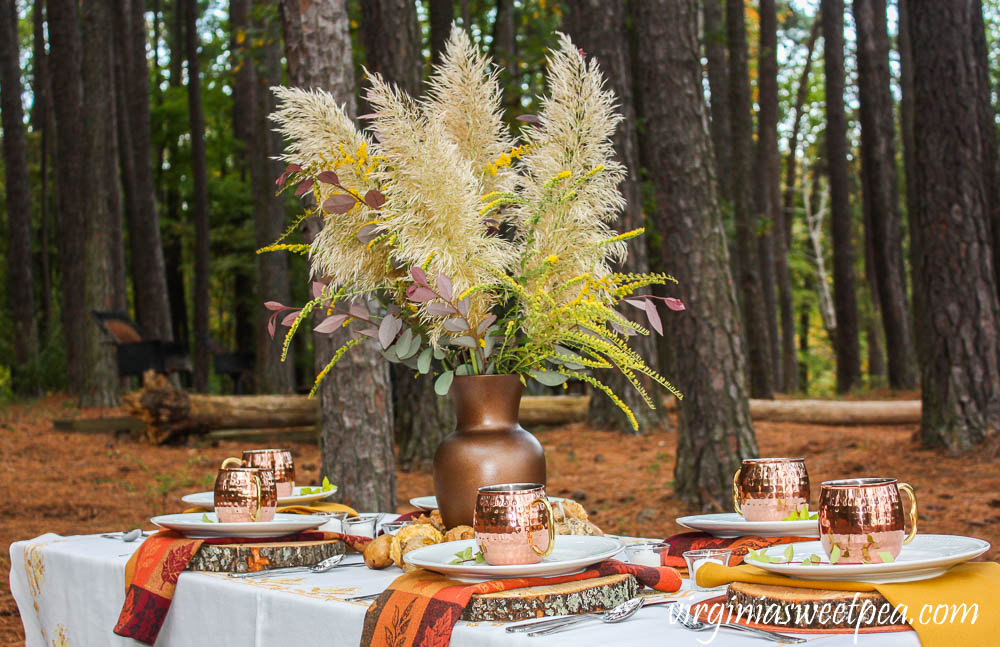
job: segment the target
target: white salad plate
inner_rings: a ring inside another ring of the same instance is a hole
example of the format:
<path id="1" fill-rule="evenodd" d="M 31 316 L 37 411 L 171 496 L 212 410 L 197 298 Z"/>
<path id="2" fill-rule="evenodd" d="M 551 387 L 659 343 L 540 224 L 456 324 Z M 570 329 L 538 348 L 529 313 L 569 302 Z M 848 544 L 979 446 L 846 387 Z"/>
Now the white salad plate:
<path id="1" fill-rule="evenodd" d="M 277 501 L 277 505 L 281 506 L 294 505 L 301 505 L 316 501 L 329 497 L 337 491 L 338 487 L 334 486 L 329 490 L 307 494 L 302 493 L 302 489 L 321 489 L 323 486 L 294 486 L 292 495 L 285 497 L 278 497 Z M 187 494 L 181 498 L 181 501 L 189 505 L 209 509 L 214 508 L 214 492 L 210 491 Z"/>
<path id="2" fill-rule="evenodd" d="M 430 511 L 438 509 L 438 506 L 436 496 L 430 495 L 432 496 L 425 496 L 412 498 L 408 501 L 411 505 L 421 510 Z M 562 501 L 567 499 L 559 497 L 547 497 L 550 502 Z"/>
<path id="3" fill-rule="evenodd" d="M 796 536 L 801 537 L 819 537 L 819 528 L 817 520 L 788 521 L 767 521 L 751 522 L 746 520 L 742 515 L 735 513 L 723 513 L 719 514 L 706 514 L 686 516 L 676 519 L 676 523 L 685 527 L 707 533 L 717 537 L 729 538 L 753 535 L 764 537 Z"/>
<path id="4" fill-rule="evenodd" d="M 214 511 L 209 513 L 182 513 L 157 516 L 152 518 L 151 522 L 160 527 L 177 531 L 189 538 L 216 538 L 221 537 L 266 538 L 278 537 L 316 528 L 328 521 L 326 517 L 319 515 L 276 514 L 272 521 L 228 523 L 219 523 Z M 207 517 L 210 521 L 204 521 L 203 516 Z"/>
<path id="5" fill-rule="evenodd" d="M 472 561 L 460 564 L 451 564 L 457 554 L 471 547 L 474 555 L 479 550 L 475 539 L 447 542 L 423 547 L 404 554 L 404 560 L 413 565 L 444 574 L 462 577 L 487 578 L 530 576 L 550 576 L 574 573 L 613 556 L 624 549 L 624 544 L 619 540 L 603 536 L 589 536 L 557 535 L 554 550 L 539 563 L 515 565 L 491 565 Z"/>
<path id="6" fill-rule="evenodd" d="M 883 583 L 915 581 L 933 578 L 944 574 L 949 568 L 980 556 L 990 548 L 990 544 L 982 539 L 952 535 L 918 534 L 910 544 L 904 545 L 896 560 L 888 563 L 868 564 L 830 564 L 820 541 L 795 543 L 784 546 L 773 546 L 762 551 L 769 556 L 783 559 L 788 546 L 792 546 L 794 554 L 789 563 L 765 563 L 744 558 L 745 563 L 776 573 L 792 577 L 811 580 L 856 581 L 879 584 Z M 802 563 L 813 554 L 820 556 L 824 560 L 817 564 L 809 565 Z"/>

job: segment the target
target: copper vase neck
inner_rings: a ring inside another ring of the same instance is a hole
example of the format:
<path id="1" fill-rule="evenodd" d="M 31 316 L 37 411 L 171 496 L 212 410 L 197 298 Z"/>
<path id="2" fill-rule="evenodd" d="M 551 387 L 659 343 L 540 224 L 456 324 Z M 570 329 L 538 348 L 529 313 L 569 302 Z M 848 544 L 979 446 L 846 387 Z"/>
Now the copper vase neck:
<path id="1" fill-rule="evenodd" d="M 455 377 L 450 390 L 455 409 L 458 431 L 489 431 L 510 429 L 518 426 L 519 409 L 523 386 L 517 375 L 483 375 Z"/>

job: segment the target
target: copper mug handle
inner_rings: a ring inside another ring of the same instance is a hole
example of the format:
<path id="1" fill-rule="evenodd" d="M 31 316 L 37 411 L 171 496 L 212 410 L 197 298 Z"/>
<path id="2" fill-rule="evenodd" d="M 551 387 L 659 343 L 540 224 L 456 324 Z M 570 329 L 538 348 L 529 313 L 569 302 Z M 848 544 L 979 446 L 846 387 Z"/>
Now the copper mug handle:
<path id="1" fill-rule="evenodd" d="M 556 534 L 553 512 L 550 504 L 546 497 L 538 497 L 531 502 L 532 507 L 538 503 L 542 504 L 546 510 L 548 515 L 548 541 L 547 548 L 543 551 L 538 548 L 529 537 L 529 544 L 534 552 L 539 556 L 544 557 L 548 555 L 553 551 Z"/>
<path id="2" fill-rule="evenodd" d="M 738 482 L 742 468 L 742 466 L 735 471 L 732 482 L 733 505 L 736 512 L 741 515 L 743 514 L 739 500 L 739 487 Z"/>
<path id="3" fill-rule="evenodd" d="M 231 467 L 242 467 L 244 463 L 241 458 L 233 457 L 229 457 L 224 460 L 220 466 L 219 470 L 227 469 Z M 231 462 L 235 462 L 235 464 L 231 464 Z"/>
<path id="4" fill-rule="evenodd" d="M 907 483 L 898 483 L 898 490 L 906 492 L 910 499 L 910 503 L 909 514 L 911 522 L 911 527 L 910 531 L 904 540 L 904 545 L 909 543 L 913 540 L 917 533 L 918 523 L 918 511 L 917 500 L 913 488 Z"/>
<path id="5" fill-rule="evenodd" d="M 260 514 L 262 506 L 262 483 L 260 477 L 256 474 L 252 474 L 255 483 L 257 494 L 257 499 L 256 506 L 253 518 L 254 523 L 260 521 Z M 242 467 L 244 463 L 243 458 L 232 457 L 228 457 L 221 463 L 220 470 L 227 469 L 231 467 Z"/>

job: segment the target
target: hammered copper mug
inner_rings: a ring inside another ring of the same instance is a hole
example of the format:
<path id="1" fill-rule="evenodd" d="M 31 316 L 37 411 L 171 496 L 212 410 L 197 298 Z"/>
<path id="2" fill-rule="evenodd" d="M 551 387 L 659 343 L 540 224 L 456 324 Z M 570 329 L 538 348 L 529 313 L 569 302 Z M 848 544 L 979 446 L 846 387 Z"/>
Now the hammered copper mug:
<path id="1" fill-rule="evenodd" d="M 276 511 L 277 497 L 273 474 L 271 470 L 255 467 L 244 467 L 241 458 L 227 458 L 220 467 L 214 487 L 214 510 L 220 523 L 272 521 Z"/>
<path id="2" fill-rule="evenodd" d="M 551 507 L 545 495 L 544 485 L 535 483 L 512 483 L 480 487 L 478 491 L 473 524 L 475 539 L 487 563 L 493 565 L 532 564 L 537 563 L 552 552 L 555 542 L 555 526 Z"/>
<path id="3" fill-rule="evenodd" d="M 735 511 L 750 522 L 765 521 L 781 521 L 797 511 L 804 505 L 808 506 L 810 491 L 809 481 L 803 458 L 759 458 L 743 460 L 742 465 L 733 476 L 733 502 Z"/>
<path id="4" fill-rule="evenodd" d="M 293 494 L 295 476 L 294 465 L 291 451 L 286 449 L 259 449 L 243 451 L 242 458 L 245 465 L 249 467 L 257 467 L 273 470 L 273 474 L 278 498 L 289 497 Z"/>
<path id="5" fill-rule="evenodd" d="M 910 542 L 916 536 L 918 516 L 916 498 L 911 486 L 891 478 L 857 478 L 822 482 L 821 486 L 818 516 L 822 546 L 833 562 L 834 547 L 838 548 L 837 563 L 845 564 L 878 563 L 895 560 L 904 545 Z M 910 497 L 909 513 L 911 528 L 907 535 L 904 531 L 904 517 L 900 491 L 905 491 Z M 883 553 L 888 554 L 892 559 L 884 559 Z"/>

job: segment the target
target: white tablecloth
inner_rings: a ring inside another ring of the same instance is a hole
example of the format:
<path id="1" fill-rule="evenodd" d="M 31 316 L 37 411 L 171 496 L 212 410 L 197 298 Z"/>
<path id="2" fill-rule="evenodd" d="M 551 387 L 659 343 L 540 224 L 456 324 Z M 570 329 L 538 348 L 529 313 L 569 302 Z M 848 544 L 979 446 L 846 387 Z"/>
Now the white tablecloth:
<path id="1" fill-rule="evenodd" d="M 183 572 L 178 580 L 175 595 L 156 647 L 239 646 L 271 647 L 311 645 L 317 647 L 358 646 L 368 602 L 350 602 L 343 598 L 382 591 L 400 572 L 395 566 L 378 572 L 362 567 L 335 570 L 329 573 L 238 581 L 223 574 Z M 12 544 L 10 584 L 25 628 L 27 647 L 137 646 L 141 643 L 112 634 L 124 599 L 124 572 L 127 559 L 139 545 L 93 535 L 64 537 L 50 534 Z M 711 632 L 693 633 L 668 621 L 668 607 L 650 607 L 622 624 L 607 625 L 591 621 L 572 631 L 538 639 L 504 632 L 504 624 L 459 622 L 452 636 L 451 647 L 576 645 L 602 647 L 609 645 L 767 645 L 767 641 L 722 628 L 713 641 Z M 851 634 L 803 636 L 822 647 L 872 646 L 887 647 L 920 647 L 915 632 L 855 636 Z M 685 605 L 716 594 L 690 592 L 687 580 L 683 590 L 674 595 Z M 345 561 L 361 561 L 355 553 Z"/>

